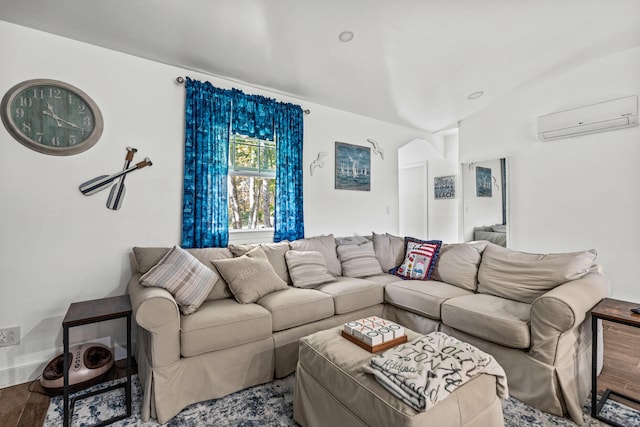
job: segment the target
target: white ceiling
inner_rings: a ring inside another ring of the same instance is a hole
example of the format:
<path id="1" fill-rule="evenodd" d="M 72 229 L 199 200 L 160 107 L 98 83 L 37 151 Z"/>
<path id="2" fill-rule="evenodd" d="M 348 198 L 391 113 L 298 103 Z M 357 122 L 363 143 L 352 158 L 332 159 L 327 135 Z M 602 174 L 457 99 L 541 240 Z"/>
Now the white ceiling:
<path id="1" fill-rule="evenodd" d="M 640 0 L 287 0 L 0 0 L 0 20 L 29 27 L 182 68 L 218 76 L 328 106 L 391 122 L 431 131 L 447 128 L 510 93 L 535 84 L 601 57 L 640 45 Z M 338 33 L 348 29 L 356 35 L 350 43 L 339 42 Z M 475 91 L 485 91 L 485 96 L 470 101 L 466 96 Z"/>

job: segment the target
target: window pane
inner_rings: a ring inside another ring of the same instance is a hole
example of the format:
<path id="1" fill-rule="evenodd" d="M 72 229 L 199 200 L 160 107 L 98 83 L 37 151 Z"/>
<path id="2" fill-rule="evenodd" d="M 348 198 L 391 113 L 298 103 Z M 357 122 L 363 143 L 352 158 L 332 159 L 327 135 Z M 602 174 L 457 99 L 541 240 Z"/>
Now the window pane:
<path id="1" fill-rule="evenodd" d="M 275 192 L 275 178 L 270 179 L 250 176 L 229 176 L 229 183 L 228 187 L 229 197 L 229 229 L 249 229 L 272 228 L 273 223 Z"/>
<path id="2" fill-rule="evenodd" d="M 261 148 L 260 157 L 260 165 L 261 171 L 275 171 L 276 167 L 276 149 L 275 144 L 266 144 Z"/>
<path id="3" fill-rule="evenodd" d="M 241 144 L 236 142 L 235 147 L 235 170 L 247 170 L 258 171 L 258 158 L 259 154 L 257 145 L 245 144 Z"/>
<path id="4" fill-rule="evenodd" d="M 269 177 L 275 173 L 276 165 L 276 145 L 275 141 L 262 140 L 238 135 L 232 135 L 230 139 L 230 151 L 229 166 L 231 171 L 248 171 L 259 174 L 266 173 Z"/>

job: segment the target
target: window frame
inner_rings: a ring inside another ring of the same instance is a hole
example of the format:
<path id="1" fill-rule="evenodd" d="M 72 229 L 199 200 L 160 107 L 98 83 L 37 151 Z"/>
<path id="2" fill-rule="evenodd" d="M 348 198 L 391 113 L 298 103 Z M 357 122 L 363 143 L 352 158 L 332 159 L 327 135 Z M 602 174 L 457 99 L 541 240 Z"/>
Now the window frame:
<path id="1" fill-rule="evenodd" d="M 239 133 L 232 133 L 229 138 L 228 171 L 228 176 L 261 178 L 266 179 L 276 179 L 276 165 L 274 160 L 274 169 L 261 170 L 262 166 L 261 158 L 263 151 L 263 143 L 269 143 L 268 145 L 277 155 L 277 140 L 266 140 L 254 137 L 250 137 Z M 256 162 L 258 167 L 257 170 L 253 169 L 241 169 L 236 166 L 236 144 L 251 145 L 257 147 L 258 158 Z M 262 241 L 268 234 L 272 240 L 275 228 L 275 222 L 270 228 L 244 228 L 238 229 L 228 226 L 228 231 L 230 235 L 234 234 L 238 235 L 242 234 L 245 238 L 249 237 L 253 233 L 256 237 L 260 236 Z M 238 242 L 239 237 L 235 236 L 232 240 Z M 247 141 L 256 142 L 255 144 L 247 144 Z M 229 207 L 230 199 L 228 196 L 227 206 Z M 238 142 L 239 137 L 242 141 Z M 229 187 L 228 194 L 231 190 Z M 275 196 L 275 188 L 274 190 L 274 198 Z"/>

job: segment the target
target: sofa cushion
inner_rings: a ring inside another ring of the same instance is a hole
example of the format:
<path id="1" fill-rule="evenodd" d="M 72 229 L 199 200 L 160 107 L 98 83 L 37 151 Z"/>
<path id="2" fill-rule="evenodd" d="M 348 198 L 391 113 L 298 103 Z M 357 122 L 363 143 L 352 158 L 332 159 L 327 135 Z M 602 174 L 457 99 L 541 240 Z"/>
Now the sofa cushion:
<path id="1" fill-rule="evenodd" d="M 410 237 L 405 237 L 405 258 L 401 265 L 389 271 L 389 272 L 405 279 L 422 280 L 429 280 L 438 257 L 439 252 L 442 242 L 437 240 L 426 241 L 417 239 Z"/>
<path id="2" fill-rule="evenodd" d="M 337 277 L 335 281 L 320 285 L 315 289 L 333 296 L 335 314 L 342 314 L 379 304 L 384 303 L 384 285 L 364 279 L 344 277 Z"/>
<path id="3" fill-rule="evenodd" d="M 285 253 L 290 249 L 288 241 L 282 241 L 277 243 L 244 244 L 231 244 L 228 246 L 233 255 L 237 257 L 244 255 L 244 254 L 257 246 L 261 247 L 279 277 L 289 284 L 292 284 L 289 274 L 287 265 L 285 259 Z"/>
<path id="4" fill-rule="evenodd" d="M 289 250 L 285 255 L 285 259 L 289 269 L 289 274 L 295 287 L 304 288 L 312 288 L 322 283 L 332 281 L 336 278 L 329 272 L 325 259 L 319 251 L 299 251 Z"/>
<path id="5" fill-rule="evenodd" d="M 489 244 L 484 251 L 478 272 L 478 292 L 502 297 L 525 303 L 531 303 L 538 297 L 559 285 L 569 281 L 578 279 L 589 272 L 596 258 L 595 250 L 568 253 L 546 254 L 533 254 L 515 251 L 492 244 Z"/>
<path id="6" fill-rule="evenodd" d="M 448 299 L 461 296 L 472 295 L 471 292 L 449 284 L 432 280 L 426 281 L 401 280 L 385 286 L 385 302 L 411 312 L 416 313 L 434 319 L 441 319 L 441 305 Z"/>
<path id="7" fill-rule="evenodd" d="M 237 301 L 241 303 L 253 303 L 263 296 L 281 289 L 286 289 L 288 286 L 285 281 L 280 278 L 274 270 L 262 248 L 256 247 L 239 257 L 230 259 L 214 260 L 212 262 L 227 282 Z"/>
<path id="8" fill-rule="evenodd" d="M 385 285 L 392 283 L 398 282 L 402 282 L 403 280 L 399 278 L 395 275 L 393 275 L 389 273 L 381 273 L 372 276 L 368 276 L 363 278 L 369 281 L 373 281 L 380 284 Z"/>
<path id="9" fill-rule="evenodd" d="M 320 236 L 301 239 L 290 242 L 290 246 L 292 250 L 311 251 L 316 251 L 321 252 L 325 260 L 330 273 L 335 276 L 339 276 L 342 274 L 340 261 L 338 259 L 336 249 L 336 243 L 333 234 L 325 236 Z"/>
<path id="10" fill-rule="evenodd" d="M 490 295 L 474 294 L 450 299 L 442 303 L 442 321 L 445 325 L 490 342 L 517 349 L 528 349 L 531 343 L 530 332 L 530 304 L 520 302 Z"/>
<path id="11" fill-rule="evenodd" d="M 174 246 L 158 263 L 141 276 L 139 282 L 143 285 L 164 288 L 172 294 L 182 314 L 188 315 L 196 311 L 205 299 L 219 279 L 218 274 L 203 264 L 190 254 L 178 246 Z"/>
<path id="12" fill-rule="evenodd" d="M 476 291 L 478 284 L 478 267 L 481 261 L 483 251 L 488 242 L 474 242 L 476 243 L 444 244 L 441 246 L 438 258 L 432 273 L 431 279 L 444 282 L 472 291 Z"/>
<path id="13" fill-rule="evenodd" d="M 405 253 L 405 246 L 404 239 L 401 237 L 394 236 L 387 233 L 381 234 L 372 233 L 375 254 L 384 272 L 388 272 L 392 269 L 399 266 L 403 261 Z"/>
<path id="14" fill-rule="evenodd" d="M 210 301 L 205 302 L 196 313 L 189 316 L 182 316 L 180 326 L 181 353 L 183 357 L 189 357 L 208 352 L 224 349 L 271 336 L 271 315 L 267 310 L 256 304 L 241 304 L 231 297 L 224 300 Z"/>
<path id="15" fill-rule="evenodd" d="M 133 247 L 132 251 L 136 262 L 136 266 L 139 273 L 144 274 L 149 271 L 149 269 L 155 265 L 168 253 L 171 248 L 167 247 Z M 204 265 L 217 273 L 217 271 L 210 261 L 213 259 L 224 259 L 233 257 L 232 253 L 226 248 L 196 248 L 185 250 L 200 261 Z M 224 279 L 221 276 L 205 300 L 215 300 L 228 298 L 233 296 Z"/>
<path id="16" fill-rule="evenodd" d="M 338 245 L 337 248 L 338 257 L 341 263 L 342 269 L 342 275 L 348 277 L 363 277 L 370 276 L 382 273 L 382 269 L 379 262 L 375 256 L 374 248 L 372 241 L 358 244 Z"/>
<path id="17" fill-rule="evenodd" d="M 305 289 L 290 287 L 287 289 L 272 293 L 263 297 L 256 302 L 269 311 L 272 317 L 272 328 L 273 332 L 279 331 L 313 322 L 322 319 L 328 318 L 334 315 L 334 305 L 332 297 L 325 293 L 312 289 Z"/>
<path id="18" fill-rule="evenodd" d="M 349 245 L 360 244 L 364 243 L 371 242 L 371 236 L 365 236 L 353 235 L 355 236 L 335 237 L 336 246 L 337 245 Z"/>

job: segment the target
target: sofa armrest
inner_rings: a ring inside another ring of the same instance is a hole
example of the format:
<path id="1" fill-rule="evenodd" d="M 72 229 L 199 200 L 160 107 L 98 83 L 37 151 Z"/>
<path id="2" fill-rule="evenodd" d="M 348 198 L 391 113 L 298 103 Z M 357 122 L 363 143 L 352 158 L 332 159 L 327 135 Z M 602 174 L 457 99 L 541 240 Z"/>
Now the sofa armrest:
<path id="1" fill-rule="evenodd" d="M 135 273 L 128 283 L 128 291 L 131 301 L 134 319 L 139 326 L 148 332 L 148 337 L 138 336 L 138 345 L 146 345 L 146 352 L 149 358 L 149 362 L 152 367 L 163 366 L 177 361 L 180 357 L 180 315 L 178 307 L 172 295 L 165 289 L 154 287 L 146 287 L 139 284 L 140 275 Z"/>
<path id="2" fill-rule="evenodd" d="M 597 303 L 608 295 L 610 291 L 610 283 L 603 274 L 600 267 L 595 267 L 591 272 L 579 279 L 571 281 L 556 287 L 538 298 L 532 303 L 531 312 L 531 346 L 529 354 L 533 357 L 546 363 L 555 364 L 557 345 L 561 335 L 581 325 L 587 318 L 591 310 Z"/>

